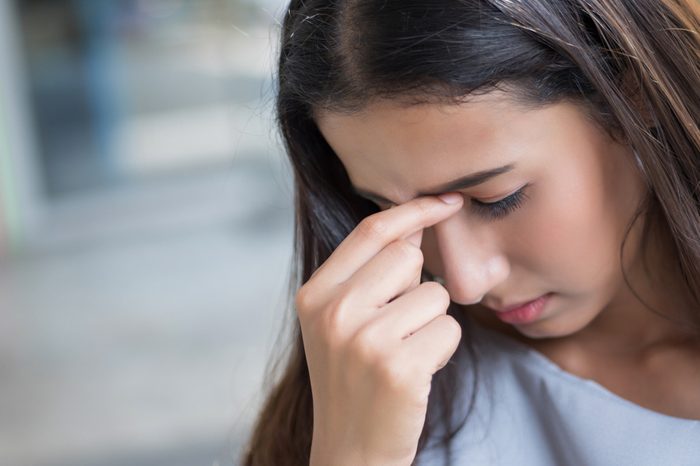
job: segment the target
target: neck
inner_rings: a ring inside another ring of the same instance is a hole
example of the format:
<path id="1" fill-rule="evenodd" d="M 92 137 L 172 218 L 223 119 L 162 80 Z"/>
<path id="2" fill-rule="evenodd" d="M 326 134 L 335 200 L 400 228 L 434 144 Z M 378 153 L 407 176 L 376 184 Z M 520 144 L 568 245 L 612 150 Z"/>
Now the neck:
<path id="1" fill-rule="evenodd" d="M 653 348 L 690 340 L 698 335 L 693 330 L 694 321 L 692 313 L 694 304 L 686 287 L 672 238 L 666 229 L 656 228 L 650 232 L 648 246 L 629 263 L 624 264 L 629 285 L 622 279 L 617 292 L 612 299 L 590 324 L 577 333 L 577 337 L 589 347 L 617 354 L 640 354 L 649 352 Z"/>

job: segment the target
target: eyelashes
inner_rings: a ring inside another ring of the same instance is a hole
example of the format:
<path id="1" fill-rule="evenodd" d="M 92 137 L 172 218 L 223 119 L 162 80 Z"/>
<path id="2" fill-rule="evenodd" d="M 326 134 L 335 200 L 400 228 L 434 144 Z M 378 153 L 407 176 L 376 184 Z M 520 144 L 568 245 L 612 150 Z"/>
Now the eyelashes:
<path id="1" fill-rule="evenodd" d="M 529 198 L 525 190 L 530 184 L 527 184 L 507 197 L 495 202 L 487 203 L 472 198 L 472 206 L 477 215 L 486 220 L 495 220 L 502 219 L 522 206 L 524 202 Z M 375 203 L 380 210 L 386 210 L 391 206 L 383 206 Z"/>
<path id="2" fill-rule="evenodd" d="M 506 216 L 521 207 L 523 203 L 528 197 L 524 190 L 529 185 L 525 185 L 520 189 L 507 197 L 492 203 L 486 203 L 473 199 L 472 200 L 472 204 L 474 207 L 477 214 L 489 220 L 493 220 L 502 218 Z"/>

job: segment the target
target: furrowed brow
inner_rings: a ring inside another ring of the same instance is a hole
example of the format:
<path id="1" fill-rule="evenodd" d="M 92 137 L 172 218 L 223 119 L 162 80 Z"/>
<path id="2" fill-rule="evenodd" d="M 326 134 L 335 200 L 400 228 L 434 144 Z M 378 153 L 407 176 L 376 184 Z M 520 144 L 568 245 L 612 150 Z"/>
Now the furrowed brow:
<path id="1" fill-rule="evenodd" d="M 503 166 L 481 171 L 464 176 L 439 186 L 435 187 L 423 192 L 419 192 L 416 197 L 435 195 L 447 192 L 470 188 L 476 186 L 504 173 L 507 173 L 515 168 L 515 164 L 508 164 Z M 359 195 L 372 201 L 377 203 L 388 204 L 396 204 L 392 201 L 382 196 L 373 192 L 359 188 L 353 187 L 354 191 Z"/>

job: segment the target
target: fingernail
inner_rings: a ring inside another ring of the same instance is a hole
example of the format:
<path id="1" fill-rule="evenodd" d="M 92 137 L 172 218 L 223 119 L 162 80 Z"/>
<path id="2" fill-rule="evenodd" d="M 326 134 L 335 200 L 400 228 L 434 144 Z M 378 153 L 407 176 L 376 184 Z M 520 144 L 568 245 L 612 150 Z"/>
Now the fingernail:
<path id="1" fill-rule="evenodd" d="M 441 200 L 447 204 L 456 204 L 460 201 L 461 195 L 462 194 L 456 193 L 445 193 L 438 196 Z"/>

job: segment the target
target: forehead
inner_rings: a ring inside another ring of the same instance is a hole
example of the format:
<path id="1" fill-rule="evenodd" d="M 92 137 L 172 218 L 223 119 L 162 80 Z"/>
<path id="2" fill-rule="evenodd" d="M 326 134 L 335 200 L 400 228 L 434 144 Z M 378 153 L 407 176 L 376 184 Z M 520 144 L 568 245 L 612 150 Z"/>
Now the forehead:
<path id="1" fill-rule="evenodd" d="M 409 192 L 402 189 L 418 192 L 430 186 L 439 185 L 459 174 L 484 170 L 511 162 L 533 138 L 541 137 L 536 129 L 546 124 L 541 115 L 534 117 L 535 110 L 525 107 L 499 95 L 481 95 L 461 104 L 436 104 L 404 105 L 390 101 L 373 102 L 361 111 L 350 114 L 335 112 L 319 112 L 316 119 L 319 128 L 344 165 L 355 187 L 381 191 L 402 199 Z"/>
<path id="2" fill-rule="evenodd" d="M 329 112 L 318 112 L 316 122 L 324 135 L 331 143 L 336 142 L 343 143 L 341 148 L 370 145 L 380 146 L 390 140 L 395 148 L 395 142 L 410 141 L 412 146 L 416 143 L 427 142 L 437 150 L 447 146 L 450 141 L 461 135 L 473 140 L 487 138 L 497 132 L 506 120 L 518 117 L 524 110 L 502 99 L 482 98 L 461 104 L 438 104 L 430 103 L 414 105 L 406 105 L 390 101 L 377 101 L 356 112 L 351 113 Z"/>

